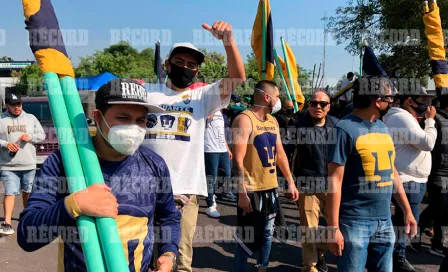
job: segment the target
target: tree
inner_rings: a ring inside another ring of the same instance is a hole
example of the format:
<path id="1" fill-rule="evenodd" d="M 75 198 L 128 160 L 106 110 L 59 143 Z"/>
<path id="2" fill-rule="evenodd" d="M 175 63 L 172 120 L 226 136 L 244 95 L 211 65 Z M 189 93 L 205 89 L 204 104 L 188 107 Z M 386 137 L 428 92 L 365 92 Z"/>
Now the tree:
<path id="1" fill-rule="evenodd" d="M 204 49 L 199 49 L 205 54 L 204 62 L 201 66 L 199 70 L 198 79 L 209 84 L 217 81 L 218 80 L 227 76 L 227 67 L 225 61 L 225 56 L 217 52 L 208 52 Z"/>
<path id="2" fill-rule="evenodd" d="M 24 68 L 20 73 L 19 77 L 19 81 L 15 86 L 18 93 L 25 95 L 30 95 L 40 93 L 43 91 L 43 77 L 39 67 L 37 64 L 32 64 Z"/>
<path id="3" fill-rule="evenodd" d="M 93 55 L 80 58 L 81 60 L 78 66 L 75 70 L 75 74 L 77 77 L 84 76 L 90 76 L 106 72 L 109 72 L 123 78 L 135 78 L 142 79 L 148 82 L 155 80 L 155 76 L 153 67 L 154 63 L 154 50 L 151 48 L 146 48 L 140 52 L 136 49 L 126 42 L 120 42 L 107 48 L 102 51 L 96 51 Z"/>
<path id="4" fill-rule="evenodd" d="M 367 38 L 371 44 L 372 47 L 376 47 L 381 46 L 374 37 L 380 34 L 376 31 L 381 29 L 381 15 L 382 9 L 380 4 L 380 0 L 373 0 L 367 1 L 367 4 L 363 4 L 364 0 L 349 0 L 346 7 L 338 7 L 336 10 L 336 15 L 328 18 L 324 18 L 327 22 L 327 27 L 333 35 L 333 37 L 339 45 L 343 43 L 348 43 L 345 49 L 351 54 L 355 55 L 360 53 L 360 49 L 359 45 L 363 40 Z"/>
<path id="5" fill-rule="evenodd" d="M 363 40 L 368 40 L 370 46 L 382 53 L 379 58 L 380 63 L 390 76 L 393 69 L 398 66 L 401 68 L 402 77 L 409 78 L 419 78 L 424 85 L 427 85 L 427 81 L 430 71 L 429 59 L 427 49 L 427 41 L 424 33 L 423 12 L 421 2 L 417 1 L 397 0 L 371 0 L 367 1 L 357 0 L 358 1 L 350 0 L 346 7 L 337 7 L 335 16 L 328 18 L 327 25 L 337 43 L 349 43 L 345 48 L 349 53 L 356 54 L 360 53 L 359 43 Z M 448 25 L 448 17 L 442 15 L 448 13 L 448 0 L 437 0 L 442 16 L 442 28 L 445 29 Z"/>

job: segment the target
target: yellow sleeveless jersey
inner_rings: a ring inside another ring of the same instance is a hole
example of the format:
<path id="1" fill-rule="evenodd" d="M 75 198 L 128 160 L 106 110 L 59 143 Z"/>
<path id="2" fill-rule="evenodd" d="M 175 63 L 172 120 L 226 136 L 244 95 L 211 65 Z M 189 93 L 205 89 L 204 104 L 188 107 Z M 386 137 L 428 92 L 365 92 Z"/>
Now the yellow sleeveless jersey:
<path id="1" fill-rule="evenodd" d="M 279 132 L 278 125 L 275 119 L 269 113 L 267 116 L 265 121 L 259 120 L 250 110 L 246 110 L 241 113 L 249 117 L 252 124 L 252 132 L 249 138 L 247 149 L 243 164 L 244 166 L 244 180 L 247 191 L 262 191 L 272 189 L 278 187 L 276 168 L 276 154 L 277 156 L 276 144 L 277 136 Z"/>

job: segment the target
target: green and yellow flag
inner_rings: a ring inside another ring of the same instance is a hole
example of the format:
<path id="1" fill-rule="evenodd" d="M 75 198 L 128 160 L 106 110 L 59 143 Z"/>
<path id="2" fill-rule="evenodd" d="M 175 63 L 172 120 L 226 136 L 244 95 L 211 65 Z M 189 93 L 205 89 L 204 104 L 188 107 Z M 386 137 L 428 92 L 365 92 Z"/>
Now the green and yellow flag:
<path id="1" fill-rule="evenodd" d="M 274 80 L 275 62 L 273 51 L 273 29 L 271 13 L 269 0 L 260 0 L 259 2 L 257 14 L 254 23 L 253 27 L 251 44 L 254 52 L 257 59 L 258 65 L 258 70 L 260 79 L 263 79 L 263 72 L 265 75 L 264 79 L 269 80 Z M 265 63 L 265 67 L 263 70 L 263 60 Z M 263 48 L 266 50 L 263 56 Z"/>
<path id="2" fill-rule="evenodd" d="M 295 94 L 295 100 L 297 101 L 299 110 L 302 110 L 304 106 L 305 99 L 303 94 L 299 83 L 298 84 L 299 70 L 297 64 L 296 59 L 288 43 L 285 41 L 286 52 L 288 60 L 288 63 L 290 67 L 290 71 L 293 82 Z M 288 88 L 290 92 L 291 98 L 293 95 L 292 90 L 285 61 L 279 56 L 278 56 L 282 69 L 283 75 L 288 86 Z"/>

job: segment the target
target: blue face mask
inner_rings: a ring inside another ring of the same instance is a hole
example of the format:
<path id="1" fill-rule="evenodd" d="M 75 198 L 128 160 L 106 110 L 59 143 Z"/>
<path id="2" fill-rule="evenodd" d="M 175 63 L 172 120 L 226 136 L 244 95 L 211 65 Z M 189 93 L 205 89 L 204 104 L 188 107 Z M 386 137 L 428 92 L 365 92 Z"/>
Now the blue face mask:
<path id="1" fill-rule="evenodd" d="M 401 74 L 399 73 L 398 73 L 395 75 L 397 78 L 400 77 Z"/>

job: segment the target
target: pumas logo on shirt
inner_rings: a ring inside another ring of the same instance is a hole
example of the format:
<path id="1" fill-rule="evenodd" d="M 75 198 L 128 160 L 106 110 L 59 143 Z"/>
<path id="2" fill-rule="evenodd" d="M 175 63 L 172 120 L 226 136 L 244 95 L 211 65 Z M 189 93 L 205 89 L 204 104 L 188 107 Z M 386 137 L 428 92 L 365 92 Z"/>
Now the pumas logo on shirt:
<path id="1" fill-rule="evenodd" d="M 182 97 L 183 101 L 185 104 L 189 104 L 191 101 L 190 96 L 191 95 L 187 94 L 183 96 Z"/>
<path id="2" fill-rule="evenodd" d="M 157 125 L 158 121 L 157 115 L 153 114 L 149 114 L 151 115 L 148 115 L 147 121 L 146 126 L 147 124 L 147 128 L 153 128 Z"/>

